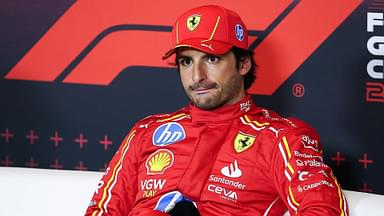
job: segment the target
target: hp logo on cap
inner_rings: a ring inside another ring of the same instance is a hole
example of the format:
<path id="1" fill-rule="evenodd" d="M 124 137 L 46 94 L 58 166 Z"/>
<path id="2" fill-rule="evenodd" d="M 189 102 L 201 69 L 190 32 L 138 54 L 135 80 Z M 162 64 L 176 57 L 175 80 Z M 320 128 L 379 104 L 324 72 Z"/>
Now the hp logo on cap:
<path id="1" fill-rule="evenodd" d="M 243 27 L 239 24 L 236 24 L 235 27 L 236 38 L 240 41 L 243 41 L 244 37 L 244 31 Z"/>

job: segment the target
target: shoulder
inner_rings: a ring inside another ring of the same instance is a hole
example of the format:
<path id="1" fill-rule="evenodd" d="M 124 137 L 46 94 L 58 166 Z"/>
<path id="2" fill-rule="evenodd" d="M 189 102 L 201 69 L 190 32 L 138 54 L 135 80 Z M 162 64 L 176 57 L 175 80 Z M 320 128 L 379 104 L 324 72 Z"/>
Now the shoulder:
<path id="1" fill-rule="evenodd" d="M 144 129 L 146 129 L 166 123 L 171 122 L 179 122 L 185 120 L 189 120 L 190 118 L 190 114 L 188 108 L 184 107 L 172 113 L 156 114 L 150 115 L 136 122 L 135 126 L 133 127 L 137 130 Z"/>
<path id="2" fill-rule="evenodd" d="M 287 118 L 283 117 L 276 113 L 268 110 L 264 110 L 261 118 L 270 123 L 269 130 L 275 133 L 276 137 L 276 142 L 288 149 L 291 148 L 291 151 L 296 150 L 302 150 L 306 152 L 309 150 L 312 150 L 319 153 L 322 153 L 322 146 L 320 143 L 320 136 L 314 128 L 304 121 L 300 119 L 296 118 Z M 304 150 L 302 149 L 304 148 L 308 150 Z"/>
<path id="3" fill-rule="evenodd" d="M 257 130 L 262 131 L 265 133 L 270 133 L 274 134 L 276 138 L 280 138 L 285 135 L 292 134 L 300 134 L 305 133 L 316 134 L 316 130 L 307 123 L 297 118 L 287 117 L 282 116 L 279 114 L 271 110 L 263 108 L 258 108 L 245 115 L 240 118 L 243 124 L 247 124 Z"/>

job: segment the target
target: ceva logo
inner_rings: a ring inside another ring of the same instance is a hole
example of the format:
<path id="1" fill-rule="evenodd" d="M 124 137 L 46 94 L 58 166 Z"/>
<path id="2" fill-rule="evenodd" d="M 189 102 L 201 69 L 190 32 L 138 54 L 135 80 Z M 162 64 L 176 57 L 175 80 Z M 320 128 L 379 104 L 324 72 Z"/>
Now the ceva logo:
<path id="1" fill-rule="evenodd" d="M 170 67 L 167 63 L 160 59 L 169 46 L 171 27 L 176 17 L 184 11 L 200 4 L 196 1 L 152 1 L 150 8 L 147 1 L 101 0 L 97 1 L 89 0 L 75 1 L 72 5 L 47 32 L 6 75 L 5 79 L 71 83 L 93 85 L 110 85 L 124 69 L 132 66 L 153 67 Z M 235 5 L 232 0 L 221 0 L 220 4 L 236 11 L 240 14 L 250 30 L 250 48 L 255 50 L 255 58 L 258 65 L 258 78 L 254 84 L 249 90 L 250 93 L 270 95 L 292 75 L 295 71 L 350 14 L 364 0 L 351 0 L 347 1 L 337 0 L 308 1 L 290 0 L 273 1 L 253 0 L 247 0 Z M 213 1 L 207 1 L 203 3 L 216 3 Z"/>

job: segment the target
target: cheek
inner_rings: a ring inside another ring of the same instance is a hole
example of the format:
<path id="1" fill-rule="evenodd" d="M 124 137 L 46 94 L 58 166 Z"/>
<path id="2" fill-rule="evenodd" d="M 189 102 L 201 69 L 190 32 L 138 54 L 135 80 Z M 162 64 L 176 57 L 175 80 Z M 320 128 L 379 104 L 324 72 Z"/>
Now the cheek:
<path id="1" fill-rule="evenodd" d="M 231 71 L 217 71 L 217 73 L 212 73 L 209 79 L 210 79 L 210 81 L 214 82 L 222 86 L 227 85 L 225 84 L 232 81 L 230 80 L 232 76 L 228 73 L 231 73 Z"/>
<path id="2" fill-rule="evenodd" d="M 185 72 L 184 74 L 180 72 L 179 71 L 180 78 L 180 82 L 181 80 L 182 86 L 185 88 L 183 89 L 187 89 L 189 85 L 188 77 L 185 75 Z"/>

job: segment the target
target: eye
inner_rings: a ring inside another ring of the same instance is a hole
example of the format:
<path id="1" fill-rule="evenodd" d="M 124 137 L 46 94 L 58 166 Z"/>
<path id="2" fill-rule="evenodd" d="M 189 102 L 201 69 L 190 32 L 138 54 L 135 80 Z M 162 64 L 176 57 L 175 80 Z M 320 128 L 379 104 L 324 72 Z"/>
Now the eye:
<path id="1" fill-rule="evenodd" d="M 207 62 L 211 64 L 215 64 L 216 63 L 220 60 L 219 57 L 212 55 L 208 56 L 207 57 Z"/>
<path id="2" fill-rule="evenodd" d="M 182 57 L 178 59 L 178 64 L 182 66 L 188 66 L 192 64 L 192 59 L 190 58 Z"/>

